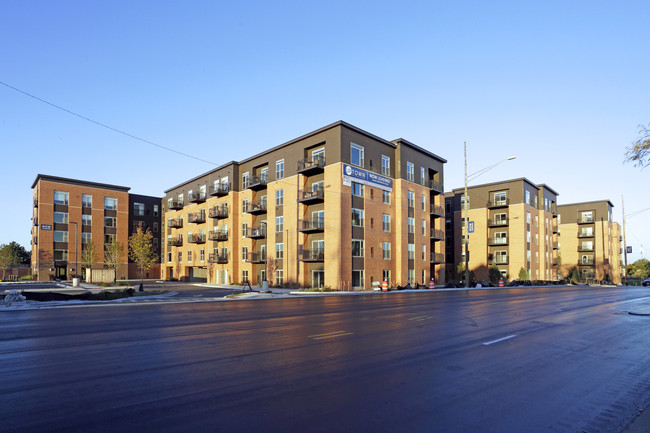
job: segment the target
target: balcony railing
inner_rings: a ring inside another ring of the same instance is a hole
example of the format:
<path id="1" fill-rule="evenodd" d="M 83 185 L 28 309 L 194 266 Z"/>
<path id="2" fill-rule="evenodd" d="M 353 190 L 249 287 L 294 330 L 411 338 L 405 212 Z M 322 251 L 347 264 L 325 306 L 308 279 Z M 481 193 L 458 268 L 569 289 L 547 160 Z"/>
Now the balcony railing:
<path id="1" fill-rule="evenodd" d="M 490 265 L 492 264 L 503 265 L 508 264 L 508 257 L 506 256 L 501 256 L 490 260 L 488 260 L 488 261 Z"/>
<path id="2" fill-rule="evenodd" d="M 33 219 L 33 226 L 38 226 L 38 219 L 39 218 L 35 217 Z"/>
<path id="3" fill-rule="evenodd" d="M 258 252 L 248 252 L 247 256 L 245 261 L 249 263 L 265 263 L 266 261 L 266 253 Z"/>
<path id="4" fill-rule="evenodd" d="M 226 230 L 214 230 L 208 232 L 208 239 L 212 241 L 227 241 L 228 239 L 228 231 Z"/>
<path id="5" fill-rule="evenodd" d="M 507 226 L 508 224 L 508 219 L 506 218 L 491 218 L 493 219 L 488 219 L 488 227 L 492 227 Z"/>
<path id="6" fill-rule="evenodd" d="M 228 255 L 226 254 L 217 254 L 211 253 L 208 258 L 208 262 L 211 263 L 224 264 L 228 263 Z"/>
<path id="7" fill-rule="evenodd" d="M 257 239 L 264 238 L 266 235 L 266 225 L 261 225 L 263 226 L 252 227 L 248 227 L 247 231 L 245 235 L 247 237 L 253 239 Z"/>
<path id="8" fill-rule="evenodd" d="M 183 220 L 181 219 L 171 219 L 169 222 L 168 227 L 171 228 L 182 228 L 183 226 Z"/>
<path id="9" fill-rule="evenodd" d="M 445 261 L 445 257 L 443 253 L 431 253 L 431 263 L 438 264 L 444 263 Z"/>
<path id="10" fill-rule="evenodd" d="M 206 201 L 206 195 L 205 193 L 197 192 L 193 192 L 188 194 L 188 198 L 189 202 L 194 203 L 201 203 Z"/>
<path id="11" fill-rule="evenodd" d="M 196 233 L 198 234 L 194 234 L 188 235 L 188 243 L 192 243 L 199 244 L 205 243 L 206 239 L 206 238 L 205 234 Z"/>
<path id="12" fill-rule="evenodd" d="M 554 250 L 559 249 L 559 243 L 557 242 L 552 242 L 552 247 Z"/>
<path id="13" fill-rule="evenodd" d="M 559 233 L 559 228 L 557 224 L 553 224 L 552 227 L 553 234 L 554 233 Z"/>
<path id="14" fill-rule="evenodd" d="M 324 172 L 325 163 L 325 156 L 324 155 L 320 156 L 316 156 L 315 158 L 307 158 L 298 161 L 297 168 L 297 173 L 305 175 L 311 175 Z"/>
<path id="15" fill-rule="evenodd" d="M 493 238 L 488 238 L 488 245 L 491 246 L 501 246 L 508 245 L 509 241 L 508 237 L 497 237 Z"/>
<path id="16" fill-rule="evenodd" d="M 206 219 L 205 212 L 200 212 L 198 213 L 188 213 L 188 222 L 191 223 L 205 223 Z"/>
<path id="17" fill-rule="evenodd" d="M 432 228 L 431 230 L 430 237 L 435 240 L 440 240 L 444 239 L 444 231 L 439 229 L 436 229 Z"/>
<path id="18" fill-rule="evenodd" d="M 319 203 L 324 201 L 324 190 L 321 188 L 317 188 L 315 189 L 299 190 L 298 201 L 304 204 L 310 204 Z"/>
<path id="19" fill-rule="evenodd" d="M 216 185 L 212 185 L 210 188 L 209 192 L 210 196 L 218 196 L 216 197 L 226 196 L 229 192 L 229 185 L 227 184 L 218 184 Z"/>
<path id="20" fill-rule="evenodd" d="M 592 252 L 594 251 L 594 247 L 592 246 L 578 246 L 577 251 L 580 252 Z"/>
<path id="21" fill-rule="evenodd" d="M 183 209 L 184 205 L 184 203 L 179 201 L 172 201 L 168 206 L 170 210 L 179 210 Z"/>
<path id="22" fill-rule="evenodd" d="M 586 258 L 582 258 L 579 262 L 579 266 L 594 266 L 594 258 L 592 257 L 584 257 Z"/>
<path id="23" fill-rule="evenodd" d="M 33 201 L 33 205 L 36 209 L 38 206 L 38 199 L 34 198 Z"/>
<path id="24" fill-rule="evenodd" d="M 251 202 L 247 203 L 246 207 L 247 208 L 243 211 L 250 214 L 259 214 L 266 213 L 267 209 L 267 202 L 265 201 L 257 201 L 255 202 Z"/>
<path id="25" fill-rule="evenodd" d="M 578 224 L 588 224 L 595 223 L 595 219 L 593 218 L 588 218 L 582 217 L 584 218 L 578 218 L 577 221 Z"/>
<path id="26" fill-rule="evenodd" d="M 430 208 L 430 212 L 432 216 L 437 217 L 443 217 L 445 212 L 443 207 L 439 205 L 437 205 L 431 204 Z"/>
<path id="27" fill-rule="evenodd" d="M 223 219 L 228 217 L 228 207 L 224 205 L 220 206 L 214 206 L 209 209 L 209 215 L 208 215 L 210 218 Z"/>
<path id="28" fill-rule="evenodd" d="M 299 260 L 307 262 L 317 262 L 324 261 L 324 249 L 320 248 L 308 249 L 303 248 L 299 248 L 298 252 Z"/>
<path id="29" fill-rule="evenodd" d="M 257 190 L 265 189 L 267 186 L 268 179 L 268 175 L 254 175 L 249 178 L 249 181 L 247 187 L 248 189 Z"/>
<path id="30" fill-rule="evenodd" d="M 578 238 L 592 238 L 594 237 L 594 233 L 592 232 L 579 232 L 578 234 Z"/>
<path id="31" fill-rule="evenodd" d="M 443 187 L 442 182 L 431 179 L 430 181 L 429 179 L 429 189 L 430 189 L 435 192 L 442 193 L 443 191 Z"/>
<path id="32" fill-rule="evenodd" d="M 503 199 L 488 200 L 487 205 L 488 208 L 492 208 L 507 207 L 509 204 L 509 200 L 510 199 L 507 198 Z"/>
<path id="33" fill-rule="evenodd" d="M 173 238 L 169 240 L 168 241 L 168 246 L 181 246 L 183 245 L 183 241 L 182 238 L 178 237 L 180 238 Z"/>
<path id="34" fill-rule="evenodd" d="M 312 218 L 308 219 L 302 219 L 298 220 L 298 230 L 302 232 L 318 232 L 324 230 L 324 218 Z"/>

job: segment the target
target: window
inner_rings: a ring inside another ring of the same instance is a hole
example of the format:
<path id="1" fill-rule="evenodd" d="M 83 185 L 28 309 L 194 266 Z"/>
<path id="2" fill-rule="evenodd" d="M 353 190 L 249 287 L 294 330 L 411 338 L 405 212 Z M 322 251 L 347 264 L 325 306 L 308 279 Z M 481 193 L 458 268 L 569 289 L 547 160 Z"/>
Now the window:
<path id="1" fill-rule="evenodd" d="M 526 223 L 529 224 L 531 223 L 531 216 L 530 212 L 526 212 Z"/>
<path id="2" fill-rule="evenodd" d="M 243 246 L 242 249 L 242 260 L 245 261 L 248 259 L 248 246 Z"/>
<path id="3" fill-rule="evenodd" d="M 593 211 L 583 211 L 585 212 L 581 212 L 581 222 L 594 222 L 594 220 Z"/>
<path id="4" fill-rule="evenodd" d="M 494 200 L 494 204 L 498 206 L 507 205 L 507 196 L 505 191 L 501 191 L 503 192 L 495 192 L 493 196 Z"/>
<path id="5" fill-rule="evenodd" d="M 154 204 L 153 207 L 153 216 L 157 217 L 158 215 L 159 217 L 159 206 L 158 204 Z"/>
<path id="6" fill-rule="evenodd" d="M 116 227 L 116 218 L 114 217 L 104 217 L 104 226 L 107 227 Z"/>
<path id="7" fill-rule="evenodd" d="M 390 270 L 386 269 L 385 268 L 382 272 L 382 277 L 384 282 L 385 281 L 389 282 L 390 280 Z"/>
<path id="8" fill-rule="evenodd" d="M 54 223 L 58 223 L 67 224 L 68 222 L 68 213 L 58 212 L 54 212 L 53 215 L 53 221 Z"/>
<path id="9" fill-rule="evenodd" d="M 414 260 L 415 245 L 411 243 L 409 243 L 408 246 L 408 259 L 410 260 Z"/>
<path id="10" fill-rule="evenodd" d="M 414 233 L 414 218 L 410 217 L 408 217 L 407 224 L 408 229 L 408 233 Z"/>
<path id="11" fill-rule="evenodd" d="M 382 258 L 385 260 L 390 260 L 390 242 L 383 242 L 382 245 Z"/>
<path id="12" fill-rule="evenodd" d="M 420 185 L 426 185 L 426 181 L 425 168 L 423 167 L 421 167 L 420 173 L 421 179 L 420 183 L 422 184 Z"/>
<path id="13" fill-rule="evenodd" d="M 91 208 L 92 206 L 92 195 L 82 194 L 82 207 L 87 208 Z"/>
<path id="14" fill-rule="evenodd" d="M 363 227 L 364 225 L 364 211 L 360 209 L 352 208 L 352 225 L 354 226 Z"/>
<path id="15" fill-rule="evenodd" d="M 496 251 L 495 254 L 495 260 L 497 264 L 508 264 L 507 251 Z"/>
<path id="16" fill-rule="evenodd" d="M 242 226 L 242 236 L 245 237 L 248 235 L 248 223 L 243 223 Z"/>
<path id="17" fill-rule="evenodd" d="M 352 284 L 353 288 L 363 288 L 364 286 L 364 271 L 362 270 L 353 270 L 352 273 Z"/>
<path id="18" fill-rule="evenodd" d="M 382 155 L 381 175 L 390 176 L 390 157 L 386 156 L 387 155 Z"/>
<path id="19" fill-rule="evenodd" d="M 177 259 L 179 263 L 182 262 L 182 251 L 178 251 L 178 256 L 177 254 L 178 258 Z"/>
<path id="20" fill-rule="evenodd" d="M 324 166 L 325 164 L 325 149 L 326 148 L 322 147 L 312 151 L 312 161 L 314 164 L 318 164 Z"/>
<path id="21" fill-rule="evenodd" d="M 352 243 L 352 256 L 355 257 L 363 257 L 364 255 L 364 241 L 362 240 L 354 240 L 353 238 Z"/>
<path id="22" fill-rule="evenodd" d="M 276 218 L 276 231 L 277 233 L 281 233 L 283 230 L 283 216 L 279 216 L 277 217 Z"/>
<path id="23" fill-rule="evenodd" d="M 284 178 L 284 159 L 276 161 L 276 180 Z"/>
<path id="24" fill-rule="evenodd" d="M 352 182 L 352 194 L 356 196 L 362 197 L 364 196 L 364 192 L 363 185 L 355 182 Z"/>
<path id="25" fill-rule="evenodd" d="M 82 226 L 91 226 L 92 224 L 92 215 L 87 215 L 83 214 L 82 217 Z"/>
<path id="26" fill-rule="evenodd" d="M 179 205 L 182 206 L 184 205 L 184 196 L 183 194 L 179 194 L 177 200 Z"/>
<path id="27" fill-rule="evenodd" d="M 158 247 L 158 239 L 159 238 L 155 237 L 152 239 L 153 243 L 153 246 L 156 250 Z"/>
<path id="28" fill-rule="evenodd" d="M 407 180 L 413 182 L 414 180 L 414 164 L 410 162 L 407 162 Z"/>
<path id="29" fill-rule="evenodd" d="M 269 171 L 268 167 L 265 167 L 260 170 L 260 179 L 262 182 L 263 183 L 267 183 L 268 181 L 268 171 Z"/>
<path id="30" fill-rule="evenodd" d="M 421 256 L 423 262 L 424 261 L 426 260 L 426 246 L 424 245 L 422 245 L 422 249 L 421 254 L 422 252 Z"/>
<path id="31" fill-rule="evenodd" d="M 159 226 L 158 222 L 153 222 L 153 229 L 154 233 L 157 233 L 159 230 Z"/>
<path id="32" fill-rule="evenodd" d="M 248 188 L 249 184 L 249 172 L 245 172 L 242 176 L 242 188 Z"/>
<path id="33" fill-rule="evenodd" d="M 108 210 L 116 210 L 117 208 L 117 199 L 115 198 L 105 197 L 105 199 L 104 208 Z"/>
<path id="34" fill-rule="evenodd" d="M 81 238 L 82 244 L 83 245 L 87 244 L 90 239 L 91 241 L 91 233 L 86 232 L 82 232 L 81 234 Z"/>
<path id="35" fill-rule="evenodd" d="M 134 216 L 144 216 L 144 204 L 135 202 L 134 205 L 133 212 Z"/>
<path id="36" fill-rule="evenodd" d="M 408 205 L 409 208 L 413 208 L 414 206 L 414 194 L 412 191 L 408 191 L 407 193 Z"/>
<path id="37" fill-rule="evenodd" d="M 422 236 L 426 236 L 426 220 L 422 219 L 424 220 L 421 220 L 421 232 Z"/>
<path id="38" fill-rule="evenodd" d="M 192 251 L 190 250 L 188 251 L 187 252 L 187 260 L 188 262 L 192 262 Z"/>
<path id="39" fill-rule="evenodd" d="M 361 146 L 351 143 L 351 151 L 350 160 L 351 164 L 356 165 L 360 167 L 364 167 L 364 148 Z"/>
<path id="40" fill-rule="evenodd" d="M 423 195 L 421 197 L 421 209 L 422 211 L 426 211 L 426 197 L 427 196 Z"/>
<path id="41" fill-rule="evenodd" d="M 276 259 L 283 259 L 283 253 L 284 249 L 283 247 L 283 243 L 276 243 Z"/>
<path id="42" fill-rule="evenodd" d="M 282 286 L 283 284 L 283 270 L 276 270 L 275 275 L 275 282 L 276 286 Z"/>
<path id="43" fill-rule="evenodd" d="M 67 192 L 58 191 L 54 191 L 54 204 L 63 205 L 68 205 L 68 203 L 69 193 Z"/>
<path id="44" fill-rule="evenodd" d="M 245 283 L 249 281 L 249 279 L 248 270 L 242 270 L 242 283 Z"/>
<path id="45" fill-rule="evenodd" d="M 168 251 L 167 258 L 167 262 L 171 262 L 172 260 L 172 252 L 170 251 Z"/>
<path id="46" fill-rule="evenodd" d="M 281 189 L 276 191 L 276 206 L 282 206 L 283 204 L 283 190 Z"/>
<path id="47" fill-rule="evenodd" d="M 382 190 L 382 202 L 385 204 L 390 204 L 390 192 L 388 191 Z"/>
<path id="48" fill-rule="evenodd" d="M 200 261 L 203 262 L 205 261 L 205 251 L 206 250 L 202 249 L 200 251 Z"/>
<path id="49" fill-rule="evenodd" d="M 114 234 L 105 234 L 104 236 L 104 240 L 105 244 L 111 244 L 115 242 L 116 240 L 116 235 Z"/>
<path id="50" fill-rule="evenodd" d="M 382 230 L 385 232 L 390 232 L 390 215 L 388 214 L 383 214 L 382 217 Z"/>
<path id="51" fill-rule="evenodd" d="M 53 236 L 53 241 L 56 242 L 68 242 L 68 232 L 66 231 L 54 231 Z"/>
<path id="52" fill-rule="evenodd" d="M 68 251 L 66 250 L 54 250 L 53 254 L 53 258 L 54 260 L 58 260 L 67 261 L 68 259 Z"/>
<path id="53" fill-rule="evenodd" d="M 414 276 L 415 274 L 414 269 L 408 269 L 408 281 L 409 283 L 413 283 L 414 281 Z"/>

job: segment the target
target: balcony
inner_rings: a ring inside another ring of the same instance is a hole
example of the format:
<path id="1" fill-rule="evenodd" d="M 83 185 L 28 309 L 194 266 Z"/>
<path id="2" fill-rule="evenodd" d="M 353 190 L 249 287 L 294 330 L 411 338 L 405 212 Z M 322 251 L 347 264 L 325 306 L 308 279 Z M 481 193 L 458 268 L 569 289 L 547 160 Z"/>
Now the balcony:
<path id="1" fill-rule="evenodd" d="M 556 250 L 559 249 L 559 243 L 557 242 L 552 242 L 552 249 Z"/>
<path id="2" fill-rule="evenodd" d="M 509 244 L 509 240 L 508 237 L 496 237 L 494 238 L 488 238 L 488 246 L 505 246 Z"/>
<path id="3" fill-rule="evenodd" d="M 508 263 L 508 257 L 506 256 L 501 256 L 494 259 L 490 259 L 489 258 L 488 263 L 491 267 L 492 264 L 501 265 L 507 265 Z"/>
<path id="4" fill-rule="evenodd" d="M 38 219 L 39 218 L 35 217 L 33 219 L 33 226 L 38 226 Z"/>
<path id="5" fill-rule="evenodd" d="M 212 185 L 209 190 L 209 195 L 212 196 L 220 197 L 228 195 L 229 191 L 229 185 L 227 184 L 219 184 L 215 185 Z"/>
<path id="6" fill-rule="evenodd" d="M 265 263 L 266 261 L 266 254 L 261 252 L 249 252 L 246 257 L 245 262 L 254 264 L 258 264 Z"/>
<path id="7" fill-rule="evenodd" d="M 320 262 L 324 261 L 324 249 L 317 248 L 315 249 L 307 249 L 300 247 L 298 251 L 298 255 L 300 260 L 304 262 Z"/>
<path id="8" fill-rule="evenodd" d="M 171 219 L 169 222 L 168 227 L 171 228 L 182 228 L 183 226 L 183 220 L 181 219 Z"/>
<path id="9" fill-rule="evenodd" d="M 184 206 L 184 203 L 180 201 L 172 201 L 168 206 L 170 210 L 182 210 Z"/>
<path id="10" fill-rule="evenodd" d="M 594 237 L 594 233 L 592 232 L 579 232 L 578 234 L 578 238 L 592 238 Z"/>
<path id="11" fill-rule="evenodd" d="M 202 244 L 206 242 L 206 238 L 205 234 L 196 233 L 198 234 L 194 234 L 188 235 L 188 243 Z"/>
<path id="12" fill-rule="evenodd" d="M 245 235 L 247 238 L 254 239 L 261 239 L 266 237 L 266 225 L 261 225 L 263 226 L 253 227 L 249 227 Z"/>
<path id="13" fill-rule="evenodd" d="M 191 223 L 195 223 L 197 224 L 206 222 L 205 212 L 200 212 L 196 213 L 188 213 L 188 222 Z"/>
<path id="14" fill-rule="evenodd" d="M 322 173 L 324 171 L 325 163 L 325 155 L 321 156 L 316 156 L 314 159 L 308 158 L 298 161 L 297 172 L 306 176 Z"/>
<path id="15" fill-rule="evenodd" d="M 591 224 L 595 223 L 595 222 L 594 218 L 586 218 L 582 217 L 584 218 L 578 218 L 577 220 L 577 224 Z"/>
<path id="16" fill-rule="evenodd" d="M 429 189 L 432 191 L 440 194 L 443 193 L 443 187 L 442 182 L 431 179 L 430 181 L 429 179 Z"/>
<path id="17" fill-rule="evenodd" d="M 438 205 L 431 204 L 430 209 L 430 214 L 434 217 L 438 218 L 439 217 L 444 217 L 445 211 L 444 213 L 444 209 L 442 206 Z"/>
<path id="18" fill-rule="evenodd" d="M 255 202 L 250 202 L 246 205 L 246 209 L 244 209 L 244 212 L 254 215 L 263 214 L 267 212 L 267 202 L 265 201 L 257 201 Z"/>
<path id="19" fill-rule="evenodd" d="M 226 254 L 217 254 L 211 253 L 210 255 L 209 253 L 208 261 L 209 263 L 226 264 L 228 263 L 228 255 Z"/>
<path id="20" fill-rule="evenodd" d="M 228 218 L 228 207 L 224 205 L 220 207 L 216 205 L 209 209 L 209 214 L 207 215 L 211 218 L 219 219 L 223 219 Z"/>
<path id="21" fill-rule="evenodd" d="M 581 266 L 588 266 L 593 267 L 595 263 L 593 257 L 584 257 L 579 261 L 578 265 Z"/>
<path id="22" fill-rule="evenodd" d="M 183 245 L 183 241 L 181 237 L 177 237 L 179 238 L 173 238 L 169 240 L 168 241 L 168 246 L 181 246 Z"/>
<path id="23" fill-rule="evenodd" d="M 560 262 L 561 261 L 557 258 L 553 258 L 551 262 L 552 266 L 558 266 Z"/>
<path id="24" fill-rule="evenodd" d="M 226 230 L 216 230 L 212 231 L 209 231 L 208 235 L 208 239 L 212 241 L 217 241 L 219 242 L 228 240 L 228 231 Z"/>
<path id="25" fill-rule="evenodd" d="M 254 175 L 249 178 L 249 181 L 247 187 L 249 189 L 256 191 L 264 189 L 267 187 L 268 175 Z"/>
<path id="26" fill-rule="evenodd" d="M 324 218 L 313 218 L 309 219 L 302 219 L 298 220 L 298 231 L 306 233 L 320 232 L 324 231 Z"/>
<path id="27" fill-rule="evenodd" d="M 206 201 L 206 194 L 204 193 L 198 192 L 193 192 L 188 194 L 188 199 L 190 203 L 202 203 Z"/>
<path id="28" fill-rule="evenodd" d="M 431 258 L 430 262 L 433 264 L 441 264 L 445 262 L 445 257 L 443 253 L 431 253 Z"/>
<path id="29" fill-rule="evenodd" d="M 38 206 L 38 201 L 35 197 L 33 201 L 33 205 L 36 209 Z"/>
<path id="30" fill-rule="evenodd" d="M 488 201 L 486 206 L 490 209 L 496 208 L 500 208 L 509 206 L 509 199 L 505 198 L 506 199 L 497 199 Z"/>
<path id="31" fill-rule="evenodd" d="M 298 197 L 298 202 L 308 205 L 310 204 L 321 203 L 324 201 L 324 190 L 321 188 L 315 188 L 317 189 L 299 190 Z"/>
<path id="32" fill-rule="evenodd" d="M 594 251 L 594 247 L 592 246 L 578 246 L 577 251 L 580 252 L 592 252 Z"/>
<path id="33" fill-rule="evenodd" d="M 444 232 L 443 230 L 437 229 L 432 228 L 431 231 L 430 235 L 431 239 L 439 241 L 440 240 L 444 239 Z"/>
<path id="34" fill-rule="evenodd" d="M 552 227 L 552 232 L 555 233 L 559 233 L 559 228 L 557 224 L 553 224 Z"/>
<path id="35" fill-rule="evenodd" d="M 493 219 L 488 219 L 488 227 L 498 227 L 507 226 L 508 224 L 508 218 L 491 218 Z"/>

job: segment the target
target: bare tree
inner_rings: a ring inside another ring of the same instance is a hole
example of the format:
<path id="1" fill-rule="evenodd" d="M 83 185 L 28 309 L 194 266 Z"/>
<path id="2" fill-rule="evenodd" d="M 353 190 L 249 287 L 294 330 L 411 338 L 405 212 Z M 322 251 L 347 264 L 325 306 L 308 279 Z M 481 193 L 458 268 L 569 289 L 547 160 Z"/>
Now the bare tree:
<path id="1" fill-rule="evenodd" d="M 631 147 L 628 147 L 625 156 L 627 162 L 632 162 L 639 167 L 645 167 L 650 165 L 650 128 L 639 124 L 639 137 L 633 142 Z"/>
<path id="2" fill-rule="evenodd" d="M 82 251 L 81 260 L 81 264 L 86 270 L 86 281 L 91 283 L 92 275 L 92 266 L 97 262 L 98 258 L 96 247 L 91 239 L 89 239 Z"/>
<path id="3" fill-rule="evenodd" d="M 108 268 L 114 270 L 114 283 L 117 277 L 117 272 L 118 266 L 122 263 L 122 259 L 124 252 L 124 247 L 119 241 L 112 240 L 110 244 L 106 245 L 104 253 L 104 262 Z"/>

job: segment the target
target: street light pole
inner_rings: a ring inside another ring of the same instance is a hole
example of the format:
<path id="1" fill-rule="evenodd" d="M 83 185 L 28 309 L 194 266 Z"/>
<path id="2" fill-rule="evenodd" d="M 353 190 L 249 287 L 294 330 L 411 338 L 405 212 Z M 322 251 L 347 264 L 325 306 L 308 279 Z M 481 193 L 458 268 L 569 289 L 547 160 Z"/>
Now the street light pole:
<path id="1" fill-rule="evenodd" d="M 75 226 L 75 265 L 73 277 L 74 279 L 77 275 L 78 258 L 77 255 L 78 249 L 77 244 L 78 238 L 77 240 L 78 232 L 78 226 L 77 222 L 70 222 L 70 224 L 74 224 Z"/>

